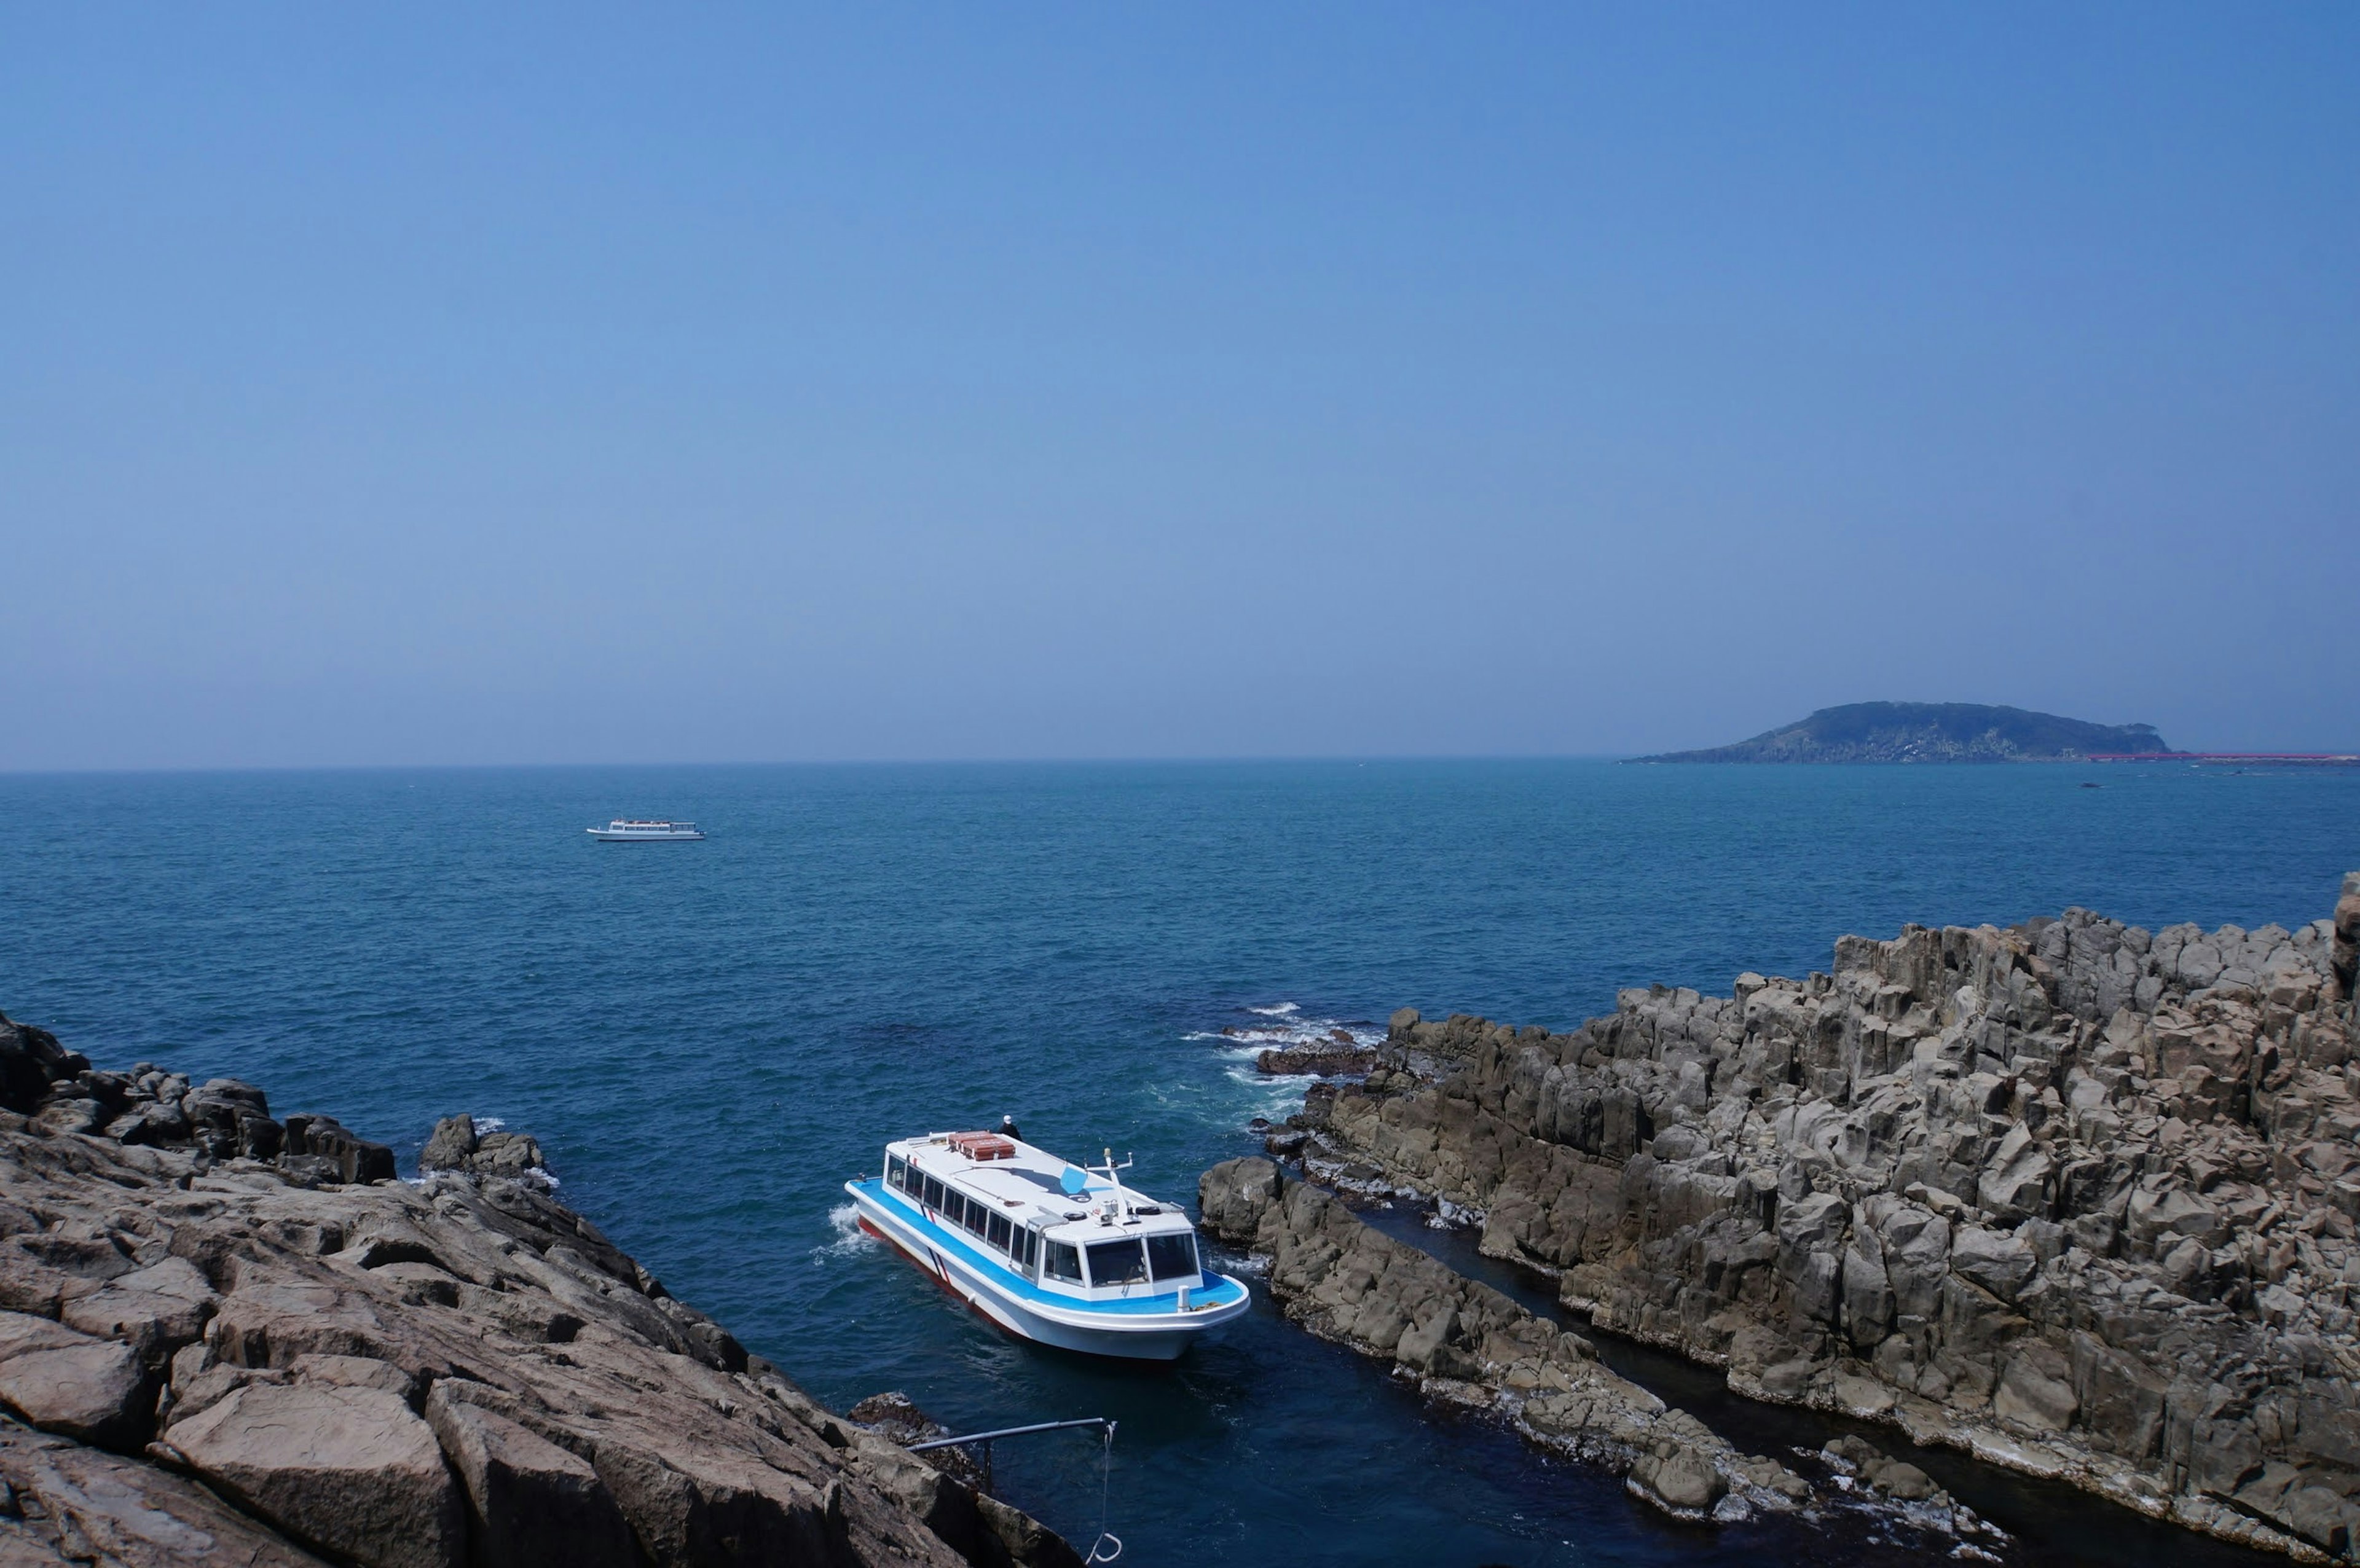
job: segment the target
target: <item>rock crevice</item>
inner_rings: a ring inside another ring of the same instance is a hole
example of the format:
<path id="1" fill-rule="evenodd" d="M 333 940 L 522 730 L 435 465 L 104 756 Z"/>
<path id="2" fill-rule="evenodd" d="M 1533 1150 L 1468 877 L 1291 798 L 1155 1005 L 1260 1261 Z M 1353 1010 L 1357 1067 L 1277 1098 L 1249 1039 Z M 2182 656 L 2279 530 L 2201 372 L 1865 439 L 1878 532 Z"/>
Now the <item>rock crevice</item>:
<path id="1" fill-rule="evenodd" d="M 1604 1367 L 1584 1338 L 1543 1320 L 1499 1291 L 1459 1275 L 1429 1255 L 1371 1228 L 1332 1194 L 1308 1183 L 1285 1181 L 1271 1160 L 1251 1157 L 1217 1165 L 1199 1180 L 1203 1225 L 1221 1239 L 1270 1258 L 1269 1287 L 1290 1318 L 1318 1334 L 1388 1362 L 1429 1397 L 1497 1412 L 1532 1441 L 1624 1475 L 1634 1496 L 1685 1519 L 1744 1519 L 1758 1508 L 1786 1509 L 1808 1499 L 1809 1486 L 1774 1460 L 1741 1453 L 1701 1423 Z"/>

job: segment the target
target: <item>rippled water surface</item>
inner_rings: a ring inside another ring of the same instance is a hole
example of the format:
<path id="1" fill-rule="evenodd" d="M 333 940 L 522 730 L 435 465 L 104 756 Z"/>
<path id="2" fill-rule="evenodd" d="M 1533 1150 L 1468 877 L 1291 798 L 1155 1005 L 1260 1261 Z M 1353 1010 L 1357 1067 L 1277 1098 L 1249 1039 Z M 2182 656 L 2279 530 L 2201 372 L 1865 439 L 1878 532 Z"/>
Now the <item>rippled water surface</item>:
<path id="1" fill-rule="evenodd" d="M 1111 1367 L 1008 1342 L 847 1226 L 840 1187 L 893 1135 L 1020 1117 L 1028 1137 L 1067 1152 L 1134 1151 L 1140 1186 L 1185 1198 L 1206 1164 L 1255 1148 L 1244 1122 L 1285 1108 L 1301 1087 L 1260 1081 L 1223 1029 L 1372 1024 L 1401 1004 L 1564 1027 L 1610 1007 L 1616 987 L 1658 980 L 1724 990 L 1734 973 L 1824 968 L 1837 933 L 1892 934 L 1904 922 L 2007 922 L 2079 903 L 2143 923 L 2298 923 L 2327 913 L 2342 870 L 2360 866 L 2360 775 L 2160 768 L 1774 768 L 1376 762 L 1367 764 L 379 771 L 232 775 L 0 776 L 0 1007 L 115 1067 L 144 1057 L 264 1084 L 278 1112 L 321 1108 L 413 1154 L 435 1116 L 465 1108 L 538 1133 L 574 1201 L 647 1265 L 831 1403 L 896 1387 L 957 1428 L 1103 1413 L 1121 1422 L 1106 1505 L 1133 1563 L 1537 1563 L 1916 1559 L 1918 1549 L 1852 1524 L 1694 1530 L 1660 1521 L 1581 1466 L 1546 1460 L 1482 1421 L 1437 1418 L 1371 1365 L 1257 1312 L 1172 1368 Z M 1001 1445 L 1003 1491 L 1083 1541 L 1098 1528 L 1101 1476 L 1093 1439 L 1073 1434 Z M 2103 1509 L 2019 1506 L 2016 1560 L 2136 1562 L 2159 1549 Z M 581 830 L 617 813 L 694 816 L 712 836 L 699 844 L 599 846 Z"/>

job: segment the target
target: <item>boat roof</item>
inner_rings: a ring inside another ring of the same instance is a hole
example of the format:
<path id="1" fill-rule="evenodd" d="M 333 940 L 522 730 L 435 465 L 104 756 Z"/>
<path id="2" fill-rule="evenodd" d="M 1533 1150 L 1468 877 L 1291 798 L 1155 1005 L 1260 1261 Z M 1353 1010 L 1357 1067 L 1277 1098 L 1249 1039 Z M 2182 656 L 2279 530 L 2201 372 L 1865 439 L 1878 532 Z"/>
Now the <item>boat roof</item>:
<path id="1" fill-rule="evenodd" d="M 1061 1180 L 1073 1162 L 1026 1142 L 998 1134 L 940 1133 L 889 1143 L 888 1152 L 907 1159 L 923 1172 L 953 1183 L 962 1192 L 991 1203 L 1014 1221 L 1037 1225 L 1057 1239 L 1080 1244 L 1195 1228 L 1184 1212 L 1125 1184 L 1126 1213 L 1112 1225 L 1099 1225 L 1096 1209 L 1113 1189 L 1102 1174 L 1091 1173 L 1081 1194 L 1065 1193 Z M 984 1148 L 993 1157 L 975 1158 L 958 1145 Z"/>

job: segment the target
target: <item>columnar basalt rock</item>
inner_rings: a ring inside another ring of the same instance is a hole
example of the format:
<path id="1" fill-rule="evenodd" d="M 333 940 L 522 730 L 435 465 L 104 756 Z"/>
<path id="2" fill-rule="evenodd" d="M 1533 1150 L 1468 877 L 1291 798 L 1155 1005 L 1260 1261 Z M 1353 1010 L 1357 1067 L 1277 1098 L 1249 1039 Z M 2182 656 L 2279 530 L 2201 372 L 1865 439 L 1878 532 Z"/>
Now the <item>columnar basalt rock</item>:
<path id="1" fill-rule="evenodd" d="M 1624 1474 L 1634 1496 L 1680 1518 L 1743 1519 L 1755 1508 L 1786 1508 L 1808 1497 L 1808 1486 L 1773 1460 L 1742 1454 L 1701 1423 L 1601 1366 L 1589 1342 L 1537 1317 L 1499 1291 L 1458 1274 L 1432 1257 L 1369 1226 L 1332 1194 L 1310 1184 L 1284 1181 L 1270 1160 L 1246 1158 L 1217 1165 L 1199 1179 L 1202 1224 L 1218 1237 L 1270 1258 L 1270 1289 L 1289 1316 L 1313 1332 L 1392 1363 L 1430 1397 L 1496 1410 L 1535 1442 Z"/>
<path id="2" fill-rule="evenodd" d="M 0 1020 L 0 1561 L 361 1565 L 850 1563 L 1079 1564 L 1072 1548 L 1029 1519 L 817 1405 L 550 1195 L 530 1138 L 447 1138 L 467 1171 L 394 1181 L 389 1150 L 319 1116 L 273 1120 L 258 1089 L 221 1079 L 200 1086 L 149 1068 L 102 1073 L 42 1031 Z"/>
<path id="3" fill-rule="evenodd" d="M 1840 939 L 1831 972 L 1795 981 L 1743 974 L 1725 997 L 1662 987 L 1622 992 L 1615 1013 L 1568 1032 L 1395 1014 L 1377 1088 L 1346 1086 L 1306 1111 L 1316 1134 L 1306 1156 L 1430 1193 L 1480 1218 L 1483 1250 L 1557 1273 L 1566 1303 L 1592 1312 L 1594 1323 L 1722 1366 L 1738 1391 L 1896 1421 L 1920 1442 L 1949 1443 L 2235 1540 L 2352 1559 L 2360 1530 L 2360 1245 L 2359 873 L 2329 919 L 2296 930 L 2175 927 L 2151 933 L 2078 909 L 2010 929 L 1906 929 L 1896 940 Z"/>

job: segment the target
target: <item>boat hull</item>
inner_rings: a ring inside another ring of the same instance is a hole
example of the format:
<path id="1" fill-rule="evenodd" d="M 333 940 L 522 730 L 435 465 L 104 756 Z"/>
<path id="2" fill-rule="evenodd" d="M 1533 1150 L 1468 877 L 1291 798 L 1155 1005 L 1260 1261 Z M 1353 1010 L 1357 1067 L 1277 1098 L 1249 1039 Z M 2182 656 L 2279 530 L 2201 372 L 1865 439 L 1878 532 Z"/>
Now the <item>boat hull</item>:
<path id="1" fill-rule="evenodd" d="M 964 1242 L 935 1234 L 931 1225 L 878 1182 L 847 1182 L 863 1229 L 888 1242 L 945 1290 L 1007 1332 L 1022 1338 L 1080 1353 L 1133 1360 L 1167 1361 L 1176 1359 L 1201 1335 L 1243 1313 L 1249 1303 L 1243 1285 L 1227 1276 L 1215 1276 L 1217 1301 L 1187 1311 L 1092 1312 L 1085 1303 L 1028 1299 L 1037 1295 L 1018 1280 L 995 1278 L 1007 1272 L 978 1260 Z"/>
<path id="2" fill-rule="evenodd" d="M 603 843 L 680 843 L 702 841 L 705 836 L 703 833 L 614 833 L 604 830 L 586 830 L 597 841 Z"/>

